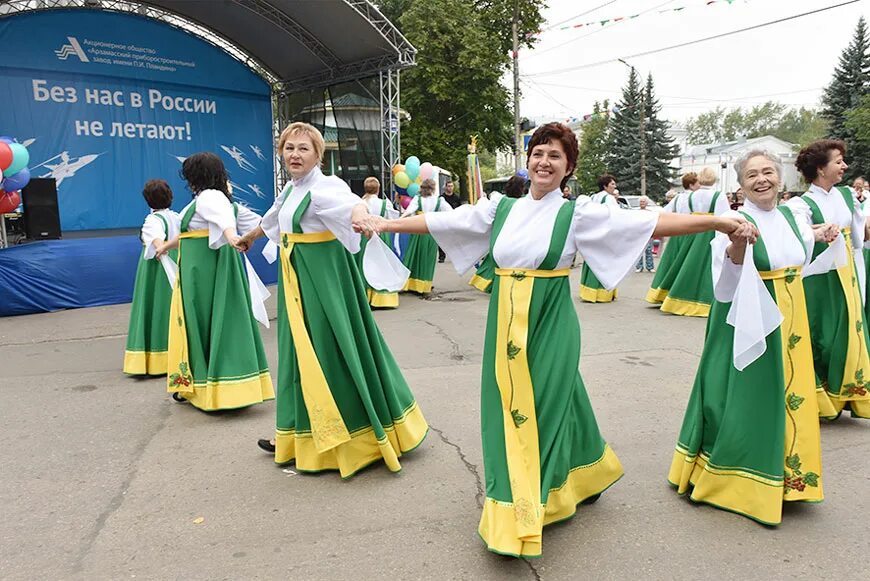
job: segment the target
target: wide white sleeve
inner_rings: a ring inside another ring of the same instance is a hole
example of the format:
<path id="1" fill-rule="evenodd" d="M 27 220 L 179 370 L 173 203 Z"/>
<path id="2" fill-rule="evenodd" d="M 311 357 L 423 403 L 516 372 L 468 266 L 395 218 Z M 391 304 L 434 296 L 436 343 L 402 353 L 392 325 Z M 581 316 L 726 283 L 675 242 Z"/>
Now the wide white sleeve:
<path id="1" fill-rule="evenodd" d="M 217 190 L 206 190 L 197 195 L 196 213 L 208 222 L 209 238 L 209 247 L 216 250 L 227 243 L 223 230 L 230 228 L 236 230 L 236 220 L 233 206 L 225 195 Z"/>
<path id="2" fill-rule="evenodd" d="M 386 219 L 396 219 L 400 217 L 401 213 L 397 210 L 390 204 L 388 199 L 387 202 L 385 216 Z"/>
<path id="3" fill-rule="evenodd" d="M 243 235 L 256 228 L 261 223 L 261 217 L 249 208 L 241 204 L 238 204 L 237 227 L 239 233 Z"/>
<path id="4" fill-rule="evenodd" d="M 161 241 L 166 240 L 166 234 L 164 230 L 163 222 L 154 214 L 150 214 L 146 218 L 143 224 L 140 235 L 142 241 L 145 246 L 145 252 L 144 257 L 146 260 L 154 258 L 156 251 L 152 243 L 156 240 Z"/>
<path id="5" fill-rule="evenodd" d="M 345 182 L 336 176 L 326 176 L 311 190 L 311 205 L 309 210 L 313 210 L 315 214 L 336 237 L 347 250 L 353 254 L 358 253 L 360 246 L 360 234 L 353 231 L 351 219 L 353 210 L 357 206 L 366 204 L 357 195 L 353 193 Z"/>
<path id="6" fill-rule="evenodd" d="M 276 244 L 280 243 L 280 231 L 279 214 L 288 190 L 292 185 L 288 183 L 284 188 L 279 196 L 275 198 L 273 204 L 270 208 L 264 215 L 260 223 L 261 228 L 268 239 Z"/>
<path id="7" fill-rule="evenodd" d="M 786 202 L 786 206 L 791 210 L 798 223 L 802 222 L 810 226 L 812 225 L 812 212 L 807 203 L 800 197 L 793 197 Z"/>
<path id="8" fill-rule="evenodd" d="M 811 226 L 800 219 L 796 219 L 795 221 L 797 225 L 799 233 L 803 242 L 806 254 L 806 260 L 804 266 L 805 267 L 811 262 L 815 244 L 815 235 Z"/>
<path id="9" fill-rule="evenodd" d="M 718 216 L 723 214 L 727 212 L 731 209 L 729 200 L 727 196 L 724 192 L 721 192 L 718 197 L 714 209 L 714 215 Z"/>
<path id="10" fill-rule="evenodd" d="M 659 217 L 657 213 L 622 209 L 578 199 L 575 208 L 573 222 L 573 234 L 576 245 L 598 280 L 609 290 L 614 289 L 633 267 L 651 237 Z"/>
<path id="11" fill-rule="evenodd" d="M 726 250 L 730 244 L 730 237 L 718 231 L 710 244 L 712 253 L 712 276 L 715 299 L 720 302 L 731 302 L 737 289 L 742 269 L 740 265 L 735 264 L 726 255 Z M 738 217 L 740 213 L 729 210 L 723 215 L 730 218 Z"/>
<path id="12" fill-rule="evenodd" d="M 496 211 L 501 195 L 492 199 L 482 198 L 474 205 L 467 204 L 449 212 L 425 213 L 424 215 L 428 229 L 438 244 L 450 258 L 455 270 L 460 274 L 466 273 L 489 251 L 490 237 Z"/>
<path id="13" fill-rule="evenodd" d="M 450 212 L 454 209 L 442 196 L 439 211 L 442 212 Z"/>
<path id="14" fill-rule="evenodd" d="M 401 213 L 401 217 L 407 217 L 412 215 L 417 212 L 420 206 L 420 195 L 413 197 L 407 208 Z"/>
<path id="15" fill-rule="evenodd" d="M 676 196 L 664 206 L 661 211 L 663 213 L 674 213 L 676 210 L 676 204 L 679 196 Z"/>
<path id="16" fill-rule="evenodd" d="M 852 247 L 855 249 L 863 249 L 866 218 L 855 193 L 852 193 L 853 205 L 852 222 L 851 227 Z"/>
<path id="17" fill-rule="evenodd" d="M 619 204 L 617 200 L 613 195 L 608 194 L 604 196 L 604 204 L 602 205 L 609 206 L 615 208 L 620 208 Z"/>

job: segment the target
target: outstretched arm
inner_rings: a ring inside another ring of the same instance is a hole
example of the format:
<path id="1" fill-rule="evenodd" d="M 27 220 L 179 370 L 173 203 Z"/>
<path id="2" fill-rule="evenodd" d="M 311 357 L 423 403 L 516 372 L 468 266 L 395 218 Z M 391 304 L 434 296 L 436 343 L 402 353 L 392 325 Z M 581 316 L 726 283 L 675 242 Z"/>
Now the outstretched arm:
<path id="1" fill-rule="evenodd" d="M 660 213 L 652 237 L 685 235 L 714 230 L 727 234 L 734 232 L 742 224 L 740 220 L 718 216 L 705 216 L 670 213 Z"/>
<path id="2" fill-rule="evenodd" d="M 415 216 L 393 220 L 382 220 L 379 226 L 379 231 L 396 233 L 419 234 L 428 234 L 429 230 L 424 215 L 420 214 Z"/>

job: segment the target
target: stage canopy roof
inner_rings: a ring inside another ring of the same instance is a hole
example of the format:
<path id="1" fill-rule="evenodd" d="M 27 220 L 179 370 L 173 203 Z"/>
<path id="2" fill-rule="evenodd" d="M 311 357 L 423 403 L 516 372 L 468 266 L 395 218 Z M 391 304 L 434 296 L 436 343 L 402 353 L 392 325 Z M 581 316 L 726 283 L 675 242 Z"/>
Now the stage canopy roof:
<path id="1" fill-rule="evenodd" d="M 372 76 L 382 71 L 400 69 L 414 64 L 416 50 L 370 1 L 362 0 L 30 0 L 6 0 L 7 10 L 0 9 L 0 14 L 27 9 L 80 8 L 132 11 L 169 22 L 182 27 L 220 46 L 277 84 L 276 90 L 289 92 Z M 180 18 L 181 22 L 173 22 L 173 16 Z"/>

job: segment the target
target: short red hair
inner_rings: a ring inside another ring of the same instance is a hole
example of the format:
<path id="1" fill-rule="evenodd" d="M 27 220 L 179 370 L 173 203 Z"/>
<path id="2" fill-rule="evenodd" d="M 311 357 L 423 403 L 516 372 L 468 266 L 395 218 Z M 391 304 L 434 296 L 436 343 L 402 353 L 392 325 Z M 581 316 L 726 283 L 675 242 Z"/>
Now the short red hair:
<path id="1" fill-rule="evenodd" d="M 560 143 L 566 155 L 568 173 L 563 179 L 560 187 L 563 189 L 574 171 L 579 153 L 579 145 L 575 134 L 567 125 L 557 122 L 552 122 L 540 126 L 536 129 L 531 138 L 528 145 L 527 156 L 527 165 L 532 152 L 536 146 L 550 143 L 555 141 Z"/>

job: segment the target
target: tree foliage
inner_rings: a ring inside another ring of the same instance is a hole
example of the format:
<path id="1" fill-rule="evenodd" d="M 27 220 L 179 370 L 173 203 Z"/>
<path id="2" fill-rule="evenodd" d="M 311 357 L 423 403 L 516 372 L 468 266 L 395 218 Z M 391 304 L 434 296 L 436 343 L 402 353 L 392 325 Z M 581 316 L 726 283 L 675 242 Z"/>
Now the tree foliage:
<path id="1" fill-rule="evenodd" d="M 465 173 L 467 146 L 471 135 L 477 134 L 481 150 L 493 151 L 511 147 L 513 142 L 511 94 L 501 81 L 511 62 L 505 43 L 510 41 L 510 24 L 513 13 L 514 0 L 383 0 L 379 4 L 381 10 L 401 31 L 417 50 L 417 65 L 402 72 L 401 82 L 402 94 L 401 106 L 411 116 L 402 126 L 402 155 L 414 155 L 450 170 L 462 178 Z M 519 0 L 520 30 L 526 32 L 537 30 L 541 23 L 541 0 Z M 535 39 L 524 34 L 524 45 L 529 46 Z"/>
<path id="2" fill-rule="evenodd" d="M 646 166 L 647 194 L 657 199 L 662 199 L 671 186 L 670 182 L 677 169 L 670 165 L 672 161 L 679 153 L 679 148 L 669 134 L 670 124 L 659 117 L 661 108 L 655 95 L 654 84 L 652 75 L 648 75 L 646 84 L 644 104 L 645 110 Z"/>
<path id="3" fill-rule="evenodd" d="M 605 100 L 602 104 L 595 102 L 592 115 L 581 125 L 581 132 L 578 161 L 575 173 L 581 192 L 586 193 L 593 193 L 598 191 L 597 184 L 598 177 L 607 172 L 608 151 L 609 143 L 609 101 Z"/>
<path id="4" fill-rule="evenodd" d="M 870 40 L 865 19 L 861 17 L 858 22 L 853 39 L 842 53 L 832 79 L 823 96 L 823 114 L 830 123 L 828 137 L 844 140 L 847 144 L 847 161 L 850 167 L 846 175 L 847 179 L 866 173 L 870 167 L 870 144 L 857 136 L 862 127 L 854 121 L 863 116 L 861 112 L 865 97 L 870 94 Z"/>
<path id="5" fill-rule="evenodd" d="M 757 105 L 747 109 L 737 108 L 727 110 L 723 107 L 718 107 L 689 120 L 686 125 L 689 142 L 695 144 L 725 142 L 771 135 L 802 146 L 825 135 L 827 124 L 819 112 L 808 108 L 792 109 L 780 103 L 770 101 L 761 105 Z"/>

